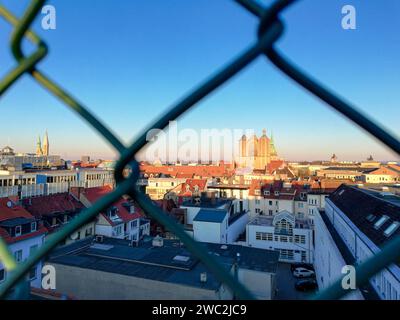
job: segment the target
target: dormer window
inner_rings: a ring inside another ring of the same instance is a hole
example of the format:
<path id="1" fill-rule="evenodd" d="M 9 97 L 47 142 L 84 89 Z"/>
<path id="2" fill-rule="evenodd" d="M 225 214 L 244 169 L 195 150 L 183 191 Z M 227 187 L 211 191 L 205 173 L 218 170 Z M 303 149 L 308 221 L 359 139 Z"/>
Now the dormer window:
<path id="1" fill-rule="evenodd" d="M 261 190 L 260 189 L 257 189 L 253 192 L 255 192 L 255 195 L 261 195 Z"/>
<path id="2" fill-rule="evenodd" d="M 268 190 L 264 190 L 264 194 L 265 196 L 269 196 L 270 195 L 270 191 Z"/>
<path id="3" fill-rule="evenodd" d="M 280 192 L 279 194 L 279 191 L 276 191 L 274 192 L 275 196 L 279 196 Z"/>
<path id="4" fill-rule="evenodd" d="M 37 231 L 37 222 L 32 222 L 31 225 L 31 232 L 33 232 Z"/>
<path id="5" fill-rule="evenodd" d="M 20 226 L 16 226 L 15 229 L 15 236 L 20 236 L 22 233 L 22 227 Z"/>
<path id="6" fill-rule="evenodd" d="M 118 213 L 118 209 L 117 207 L 113 207 L 109 209 L 109 217 L 112 219 L 118 218 L 117 213 Z"/>

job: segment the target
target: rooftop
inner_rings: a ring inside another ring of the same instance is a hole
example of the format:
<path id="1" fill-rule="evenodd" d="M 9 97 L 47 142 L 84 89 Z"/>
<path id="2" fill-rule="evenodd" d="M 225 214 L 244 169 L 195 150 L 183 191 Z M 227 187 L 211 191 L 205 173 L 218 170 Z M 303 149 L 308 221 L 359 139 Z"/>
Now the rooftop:
<path id="1" fill-rule="evenodd" d="M 310 228 L 310 226 L 308 220 L 302 219 L 296 219 L 293 214 L 292 214 L 285 210 L 284 210 L 273 216 L 269 216 L 259 215 L 249 222 L 249 225 L 258 226 L 273 226 L 275 221 L 282 219 L 286 219 L 291 221 L 295 223 L 295 228 L 306 229 Z"/>
<path id="2" fill-rule="evenodd" d="M 194 221 L 211 222 L 215 223 L 219 223 L 223 222 L 226 217 L 228 213 L 226 210 L 220 209 L 200 209 L 199 211 L 193 220 Z"/>
<path id="3" fill-rule="evenodd" d="M 200 274 L 207 271 L 206 267 L 177 240 L 163 240 L 163 247 L 153 247 L 151 237 L 147 237 L 137 246 L 130 246 L 130 241 L 105 237 L 102 243 L 95 243 L 93 237 L 76 242 L 53 251 L 48 261 L 53 263 L 120 274 L 166 282 L 169 282 L 212 290 L 216 290 L 220 287 L 220 283 L 211 273 L 207 275 L 207 282 L 200 282 Z M 225 245 L 206 243 L 201 243 L 214 258 L 229 272 L 232 268 L 239 254 L 240 258 L 237 262 L 240 268 L 272 273 L 276 272 L 279 257 L 279 253 L 274 251 L 233 245 Z"/>
<path id="4" fill-rule="evenodd" d="M 400 222 L 400 197 L 372 190 L 359 188 L 352 186 L 341 185 L 328 199 L 333 202 L 354 224 L 364 234 L 379 247 L 390 240 L 394 237 L 400 234 L 400 229 L 396 224 Z"/>
<path id="5" fill-rule="evenodd" d="M 193 207 L 210 208 L 214 208 L 216 209 L 221 207 L 224 206 L 228 207 L 231 203 L 233 199 L 227 198 L 208 198 L 202 197 L 198 202 L 196 199 L 192 199 L 185 201 L 182 202 L 181 206 L 188 207 Z"/>

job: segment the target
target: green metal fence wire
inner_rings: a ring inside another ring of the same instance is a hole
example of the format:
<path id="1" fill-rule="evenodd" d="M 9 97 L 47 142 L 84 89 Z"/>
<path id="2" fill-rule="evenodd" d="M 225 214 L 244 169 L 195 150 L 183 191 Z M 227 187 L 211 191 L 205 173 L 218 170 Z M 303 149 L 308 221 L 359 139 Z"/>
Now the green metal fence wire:
<path id="1" fill-rule="evenodd" d="M 123 195 L 130 195 L 141 207 L 149 215 L 165 226 L 179 238 L 191 252 L 201 260 L 218 279 L 232 290 L 237 298 L 244 299 L 253 298 L 247 289 L 230 275 L 205 249 L 185 232 L 182 226 L 175 222 L 135 187 L 139 174 L 139 165 L 134 158 L 136 153 L 148 143 L 147 129 L 128 148 L 104 125 L 80 103 L 52 80 L 37 69 L 37 65 L 46 55 L 48 51 L 46 44 L 33 32 L 28 30 L 46 0 L 33 0 L 21 19 L 14 17 L 4 6 L 0 5 L 0 15 L 15 27 L 11 40 L 11 49 L 18 65 L 0 81 L 0 97 L 24 74 L 30 74 L 32 78 L 86 121 L 117 150 L 120 156 L 115 168 L 116 189 L 85 210 L 58 232 L 49 236 L 45 243 L 23 263 L 17 265 L 4 242 L 0 238 L 0 259 L 10 274 L 0 288 L 0 297 L 5 297 L 12 288 L 17 289 L 17 297 L 22 297 L 18 291 L 21 281 L 31 268 L 41 260 L 63 240 L 108 207 Z M 298 0 L 278 0 L 266 9 L 254 0 L 234 0 L 260 20 L 257 37 L 257 41 L 235 59 L 181 100 L 160 118 L 149 126 L 149 130 L 155 128 L 164 129 L 170 121 L 176 119 L 230 79 L 261 55 L 265 55 L 273 64 L 305 89 L 342 114 L 400 155 L 400 142 L 386 130 L 378 125 L 355 108 L 311 78 L 279 53 L 274 45 L 283 32 L 284 28 L 278 14 Z M 400 236 L 389 243 L 376 255 L 357 267 L 356 284 L 360 286 L 386 266 L 399 260 L 400 254 Z M 343 289 L 339 280 L 317 295 L 316 299 L 337 299 L 350 292 Z M 37 50 L 29 57 L 25 57 L 21 49 L 21 43 L 24 36 L 37 46 Z M 124 174 L 126 168 L 130 168 L 130 174 Z"/>

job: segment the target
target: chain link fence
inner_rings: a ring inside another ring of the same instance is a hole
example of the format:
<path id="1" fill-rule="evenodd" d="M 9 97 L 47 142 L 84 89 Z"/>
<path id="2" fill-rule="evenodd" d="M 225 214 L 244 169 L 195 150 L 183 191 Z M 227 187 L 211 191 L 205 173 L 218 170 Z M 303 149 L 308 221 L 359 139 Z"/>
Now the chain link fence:
<path id="1" fill-rule="evenodd" d="M 284 31 L 284 26 L 279 16 L 284 10 L 299 0 L 278 0 L 266 8 L 253 0 L 234 0 L 241 6 L 259 19 L 259 26 L 256 40 L 250 47 L 183 98 L 160 118 L 151 124 L 130 146 L 126 146 L 98 119 L 91 113 L 76 99 L 36 67 L 38 63 L 46 57 L 48 49 L 45 43 L 29 28 L 45 3 L 45 0 L 32 0 L 22 18 L 18 19 L 2 5 L 0 5 L 0 16 L 14 27 L 10 44 L 11 50 L 17 64 L 0 82 L 0 97 L 17 82 L 22 75 L 28 74 L 47 91 L 57 97 L 67 106 L 82 118 L 117 150 L 120 156 L 115 168 L 116 188 L 98 201 L 92 207 L 88 208 L 57 232 L 49 236 L 44 244 L 24 262 L 17 264 L 8 250 L 4 241 L 0 237 L 0 259 L 10 275 L 0 287 L 0 297 L 5 298 L 13 288 L 13 298 L 21 298 L 24 286 L 23 277 L 59 243 L 112 204 L 123 195 L 130 195 L 147 214 L 165 226 L 181 240 L 189 251 L 200 259 L 219 281 L 226 284 L 239 299 L 252 299 L 252 296 L 245 286 L 237 281 L 199 244 L 188 235 L 181 226 L 168 216 L 149 199 L 137 189 L 136 182 L 139 176 L 139 164 L 134 158 L 136 153 L 147 144 L 146 133 L 152 128 L 164 129 L 170 121 L 176 119 L 247 66 L 256 58 L 263 55 L 280 70 L 298 84 L 379 140 L 400 155 L 400 142 L 388 132 L 348 103 L 305 73 L 283 56 L 274 46 Z M 356 284 L 360 286 L 366 283 L 370 277 L 400 258 L 400 236 L 390 242 L 377 254 L 357 267 Z M 343 290 L 340 279 L 330 287 L 317 294 L 313 299 L 337 299 L 350 292 Z M 37 48 L 33 54 L 25 56 L 20 47 L 24 37 L 28 38 Z"/>

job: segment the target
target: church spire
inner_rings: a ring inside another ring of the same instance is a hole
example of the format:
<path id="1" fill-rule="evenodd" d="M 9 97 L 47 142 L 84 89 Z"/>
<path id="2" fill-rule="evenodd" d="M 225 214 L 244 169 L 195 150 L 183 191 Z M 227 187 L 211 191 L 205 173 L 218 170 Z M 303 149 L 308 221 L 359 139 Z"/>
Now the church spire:
<path id="1" fill-rule="evenodd" d="M 271 130 L 270 146 L 270 155 L 274 157 L 278 156 L 277 155 L 276 149 L 274 143 L 273 133 Z"/>
<path id="2" fill-rule="evenodd" d="M 45 156 L 49 156 L 49 143 L 48 134 L 47 130 L 46 130 L 43 143 L 43 153 Z"/>
<path id="3" fill-rule="evenodd" d="M 43 153 L 41 143 L 40 134 L 38 137 L 36 148 L 36 155 L 39 156 L 43 155 Z"/>

